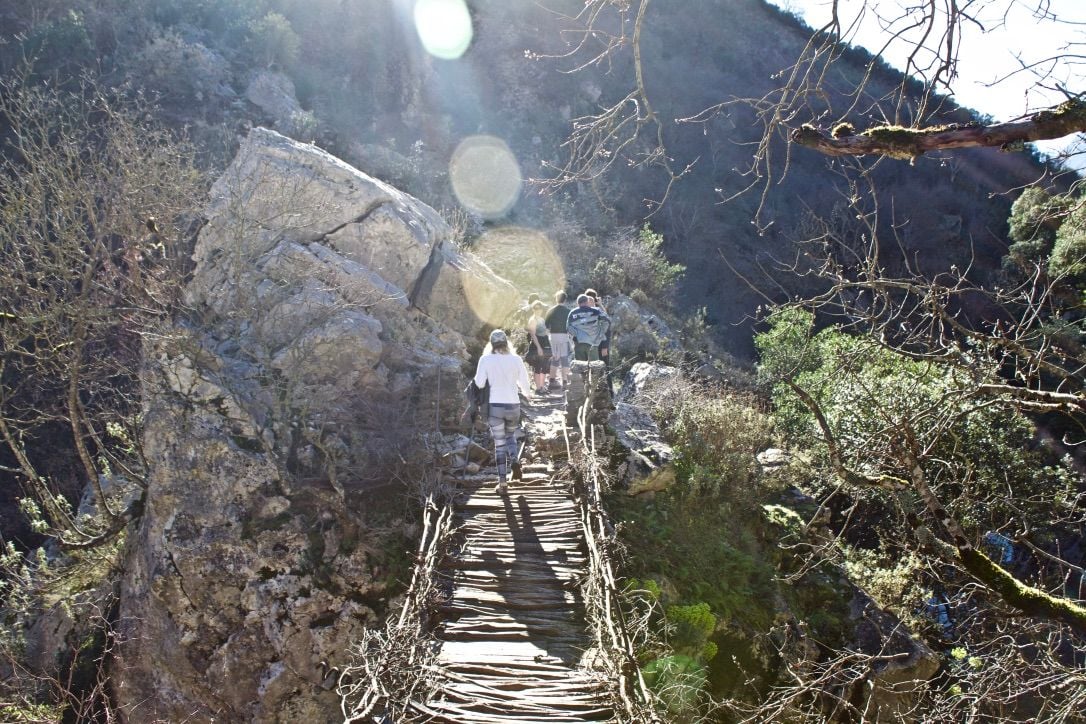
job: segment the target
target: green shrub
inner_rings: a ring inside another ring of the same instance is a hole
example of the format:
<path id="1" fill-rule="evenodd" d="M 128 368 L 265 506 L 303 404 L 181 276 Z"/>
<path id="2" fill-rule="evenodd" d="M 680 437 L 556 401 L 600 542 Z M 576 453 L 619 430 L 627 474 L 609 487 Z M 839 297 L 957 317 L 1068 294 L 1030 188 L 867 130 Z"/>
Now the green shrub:
<path id="1" fill-rule="evenodd" d="M 924 600 L 928 597 L 920 587 L 924 563 L 920 557 L 911 551 L 875 551 L 843 545 L 842 550 L 845 556 L 845 568 L 851 580 L 863 589 L 881 606 L 916 627 L 916 612 L 921 610 Z"/>
<path id="2" fill-rule="evenodd" d="M 717 646 L 709 640 L 716 628 L 718 618 L 713 615 L 708 604 L 703 602 L 691 605 L 673 605 L 668 607 L 666 614 L 667 622 L 673 626 L 671 644 L 676 652 L 688 655 L 702 662 L 709 662 L 717 653 Z"/>
<path id="3" fill-rule="evenodd" d="M 1086 283 L 1086 213 L 1083 203 L 1080 199 L 1076 206 L 1066 217 L 1056 234 L 1048 264 L 1050 274 L 1054 276 L 1063 276 L 1074 286 L 1080 290 Z"/>
<path id="4" fill-rule="evenodd" d="M 256 62 L 264 67 L 277 66 L 281 68 L 291 67 L 297 59 L 300 47 L 300 39 L 287 18 L 280 13 L 271 12 L 250 24 L 248 44 Z"/>
<path id="5" fill-rule="evenodd" d="M 60 76 L 63 81 L 78 74 L 81 69 L 89 65 L 95 59 L 95 50 L 86 26 L 83 14 L 70 9 L 66 14 L 50 22 L 41 24 L 33 28 L 22 41 L 19 48 L 21 56 L 29 60 L 36 76 L 41 77 Z"/>
<path id="6" fill-rule="evenodd" d="M 733 394 L 718 396 L 695 394 L 688 397 L 677 409 L 667 431 L 669 440 L 676 450 L 679 477 L 688 493 L 750 504 L 759 475 L 756 455 L 773 444 L 773 432 L 770 418 L 757 408 L 753 399 L 747 395 Z"/>
<path id="7" fill-rule="evenodd" d="M 668 262 L 662 250 L 664 238 L 647 225 L 635 233 L 631 230 L 624 231 L 604 244 L 601 257 L 595 263 L 590 274 L 593 286 L 603 294 L 623 294 L 632 295 L 639 290 L 643 297 L 664 302 L 672 299 L 677 283 L 685 271 L 684 265 Z"/>
<path id="8" fill-rule="evenodd" d="M 669 713 L 684 720 L 695 713 L 699 707 L 708 678 L 707 668 L 692 657 L 677 654 L 663 657 L 653 660 L 643 668 L 643 674 L 646 682 L 653 691 L 657 693 Z"/>

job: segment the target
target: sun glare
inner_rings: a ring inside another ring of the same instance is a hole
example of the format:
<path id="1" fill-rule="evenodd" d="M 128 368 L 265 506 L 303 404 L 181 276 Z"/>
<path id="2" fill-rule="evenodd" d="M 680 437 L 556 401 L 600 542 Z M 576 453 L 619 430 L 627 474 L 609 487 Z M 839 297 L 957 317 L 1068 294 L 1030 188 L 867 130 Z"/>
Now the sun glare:
<path id="1" fill-rule="evenodd" d="M 499 138 L 482 135 L 468 137 L 459 144 L 452 156 L 449 168 L 450 179 L 455 196 L 465 208 L 487 219 L 495 219 L 504 216 L 512 207 L 519 197 L 522 183 L 522 178 L 518 162 L 506 143 Z"/>
<path id="2" fill-rule="evenodd" d="M 416 30 L 426 51 L 437 58 L 451 60 L 459 58 L 468 48 L 474 36 L 470 14 L 464 0 L 416 0 L 413 13 Z"/>
<path id="3" fill-rule="evenodd" d="M 489 230 L 473 243 L 471 251 L 498 275 L 511 282 L 521 295 L 537 292 L 548 306 L 554 292 L 565 287 L 566 275 L 563 263 L 551 239 L 544 233 L 538 230 L 514 226 L 504 226 Z"/>

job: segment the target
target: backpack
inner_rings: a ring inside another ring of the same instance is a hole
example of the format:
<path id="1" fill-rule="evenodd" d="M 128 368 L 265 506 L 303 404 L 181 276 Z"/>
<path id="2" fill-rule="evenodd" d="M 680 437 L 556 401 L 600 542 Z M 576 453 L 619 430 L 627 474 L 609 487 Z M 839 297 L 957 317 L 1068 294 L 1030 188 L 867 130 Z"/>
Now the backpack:
<path id="1" fill-rule="evenodd" d="M 464 394 L 466 405 L 464 412 L 461 416 L 461 420 L 468 419 L 473 427 L 479 417 L 485 422 L 489 416 L 489 404 L 490 386 L 489 382 L 481 388 L 476 385 L 473 378 L 464 390 Z"/>

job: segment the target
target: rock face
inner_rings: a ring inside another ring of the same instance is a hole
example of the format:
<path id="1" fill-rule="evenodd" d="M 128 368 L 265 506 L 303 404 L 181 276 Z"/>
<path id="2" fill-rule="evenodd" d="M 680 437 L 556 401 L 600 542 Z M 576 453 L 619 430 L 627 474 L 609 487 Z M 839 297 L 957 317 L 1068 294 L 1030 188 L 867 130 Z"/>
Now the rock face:
<path id="1" fill-rule="evenodd" d="M 644 363 L 637 363 L 628 371 L 620 392 L 616 397 L 616 405 L 609 422 L 616 434 L 618 441 L 626 450 L 626 460 L 618 470 L 627 487 L 627 493 L 632 496 L 665 490 L 675 482 L 675 473 L 673 465 L 674 451 L 662 438 L 661 432 L 652 417 L 637 404 L 638 396 L 654 384 L 664 384 L 678 375 L 678 368 Z"/>
<path id="2" fill-rule="evenodd" d="M 401 496 L 381 476 L 381 456 L 409 457 L 424 431 L 458 416 L 466 341 L 483 330 L 490 316 L 506 316 L 517 299 L 509 284 L 449 244 L 450 231 L 432 209 L 313 147 L 291 141 L 266 129 L 254 129 L 228 171 L 215 183 L 195 252 L 196 268 L 186 294 L 190 319 L 148 345 L 145 375 L 145 450 L 151 465 L 145 515 L 129 542 L 119 624 L 121 639 L 114 676 L 117 697 L 130 721 L 333 721 L 340 715 L 330 668 L 345 662 L 350 642 L 387 607 L 387 541 L 368 529 L 364 517 L 381 498 L 366 488 L 385 484 L 385 496 Z"/>
<path id="3" fill-rule="evenodd" d="M 654 356 L 665 350 L 677 351 L 683 347 L 677 334 L 659 316 L 644 308 L 632 299 L 624 295 L 616 295 L 607 298 L 607 311 L 612 320 L 612 331 L 622 355 L 626 357 L 643 356 Z"/>
<path id="4" fill-rule="evenodd" d="M 271 71 L 263 71 L 256 74 L 250 81 L 245 93 L 245 98 L 262 110 L 280 131 L 292 136 L 305 132 L 306 119 L 311 118 L 302 108 L 297 99 L 294 83 L 284 74 Z"/>

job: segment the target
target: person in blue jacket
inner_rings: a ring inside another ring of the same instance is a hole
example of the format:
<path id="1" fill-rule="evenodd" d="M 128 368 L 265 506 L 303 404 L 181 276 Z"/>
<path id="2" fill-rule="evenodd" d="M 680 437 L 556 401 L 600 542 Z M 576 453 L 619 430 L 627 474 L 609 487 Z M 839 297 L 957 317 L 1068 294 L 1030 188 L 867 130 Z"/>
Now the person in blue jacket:
<path id="1" fill-rule="evenodd" d="M 573 343 L 575 360 L 586 361 L 598 361 L 600 357 L 600 346 L 608 339 L 611 323 L 610 318 L 597 307 L 592 306 L 590 297 L 585 294 L 580 294 L 577 299 L 578 306 L 571 311 L 567 319 L 567 331 Z"/>

